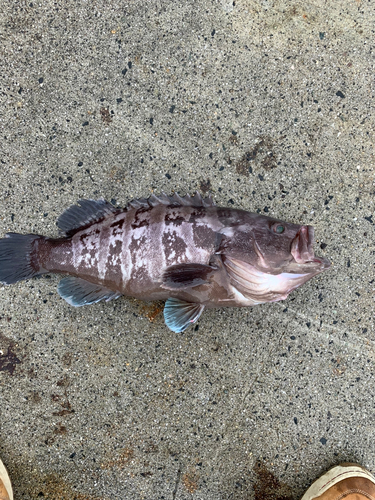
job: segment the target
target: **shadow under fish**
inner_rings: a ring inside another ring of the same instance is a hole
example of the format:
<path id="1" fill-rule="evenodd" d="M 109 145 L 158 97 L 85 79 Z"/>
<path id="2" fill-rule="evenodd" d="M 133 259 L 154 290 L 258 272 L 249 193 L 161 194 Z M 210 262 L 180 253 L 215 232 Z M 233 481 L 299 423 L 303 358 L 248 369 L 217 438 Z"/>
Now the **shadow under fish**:
<path id="1" fill-rule="evenodd" d="M 241 307 L 282 300 L 292 291 L 313 277 L 329 268 L 329 260 L 313 255 L 314 230 L 311 226 L 294 224 L 238 209 L 216 207 L 211 197 L 203 198 L 197 192 L 195 196 L 161 195 L 132 201 L 123 209 L 119 209 L 104 200 L 81 200 L 66 210 L 59 218 L 57 224 L 64 236 L 56 239 L 30 234 L 7 233 L 5 239 L 0 239 L 0 283 L 9 284 L 46 273 L 61 273 L 67 275 L 59 282 L 58 292 L 70 305 L 77 306 L 115 299 L 123 295 L 145 300 L 166 300 L 164 315 L 166 325 L 174 332 L 181 332 L 197 321 L 205 307 Z"/>

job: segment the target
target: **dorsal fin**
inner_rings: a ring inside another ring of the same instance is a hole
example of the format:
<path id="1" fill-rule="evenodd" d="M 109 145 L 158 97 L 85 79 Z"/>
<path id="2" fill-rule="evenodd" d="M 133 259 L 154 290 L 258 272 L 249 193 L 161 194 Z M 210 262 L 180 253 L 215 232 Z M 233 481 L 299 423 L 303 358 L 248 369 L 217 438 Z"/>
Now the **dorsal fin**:
<path id="1" fill-rule="evenodd" d="M 182 206 L 203 207 L 205 208 L 215 206 L 213 199 L 209 196 L 205 198 L 197 191 L 195 195 L 191 197 L 188 193 L 186 196 L 182 197 L 175 193 L 171 196 L 169 196 L 164 193 L 160 195 L 151 195 L 148 199 L 142 198 L 133 200 L 129 202 L 128 206 L 136 209 L 143 208 L 154 207 L 161 204 L 166 205 Z"/>
<path id="2" fill-rule="evenodd" d="M 60 230 L 66 233 L 67 237 L 73 235 L 77 230 L 89 225 L 102 219 L 110 214 L 120 211 L 104 199 L 96 200 L 86 199 L 82 199 L 77 202 L 78 204 L 70 207 L 62 213 L 58 219 L 57 224 Z"/>
<path id="3" fill-rule="evenodd" d="M 74 205 L 70 207 L 62 213 L 58 219 L 57 224 L 60 230 L 68 236 L 72 236 L 77 231 L 95 222 L 97 222 L 111 214 L 121 211 L 103 199 L 96 200 L 86 199 L 81 199 Z M 164 193 L 158 196 L 153 194 L 148 198 L 143 198 L 135 199 L 129 202 L 126 208 L 148 208 L 160 205 L 187 206 L 198 207 L 209 207 L 216 206 L 210 195 L 204 199 L 198 191 L 194 196 L 187 195 L 182 197 L 175 193 L 170 197 Z"/>

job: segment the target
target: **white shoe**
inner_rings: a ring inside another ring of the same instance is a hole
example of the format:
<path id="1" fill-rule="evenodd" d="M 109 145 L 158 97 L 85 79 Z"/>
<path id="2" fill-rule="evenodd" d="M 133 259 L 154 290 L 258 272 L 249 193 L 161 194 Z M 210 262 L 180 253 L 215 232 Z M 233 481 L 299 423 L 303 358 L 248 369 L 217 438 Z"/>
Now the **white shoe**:
<path id="1" fill-rule="evenodd" d="M 2 461 L 0 459 L 0 500 L 13 500 L 13 492 L 10 479 L 6 469 Z"/>
<path id="2" fill-rule="evenodd" d="M 315 481 L 306 492 L 301 500 L 375 500 L 375 477 L 368 471 L 359 465 L 350 463 L 344 463 L 331 469 Z"/>

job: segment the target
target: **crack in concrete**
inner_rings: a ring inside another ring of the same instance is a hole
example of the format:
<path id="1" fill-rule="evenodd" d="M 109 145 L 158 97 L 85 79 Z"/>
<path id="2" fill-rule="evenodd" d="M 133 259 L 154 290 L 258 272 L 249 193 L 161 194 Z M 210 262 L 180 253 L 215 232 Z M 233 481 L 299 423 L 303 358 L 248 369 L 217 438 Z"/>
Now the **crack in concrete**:
<path id="1" fill-rule="evenodd" d="M 181 471 L 182 470 L 178 469 L 177 474 L 175 486 L 174 490 L 172 494 L 172 500 L 175 500 L 177 492 L 181 477 Z"/>

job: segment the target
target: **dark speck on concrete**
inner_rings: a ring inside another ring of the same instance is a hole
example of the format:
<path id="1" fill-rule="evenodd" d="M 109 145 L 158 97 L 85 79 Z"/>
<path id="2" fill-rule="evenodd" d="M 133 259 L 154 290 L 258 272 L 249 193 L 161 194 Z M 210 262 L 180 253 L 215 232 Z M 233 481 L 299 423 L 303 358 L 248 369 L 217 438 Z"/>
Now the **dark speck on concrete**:
<path id="1" fill-rule="evenodd" d="M 337 96 L 341 98 L 345 98 L 345 96 L 341 91 L 337 91 L 336 94 Z"/>
<path id="2" fill-rule="evenodd" d="M 324 445 L 327 443 L 327 439 L 323 437 L 320 439 L 320 442 Z"/>
<path id="3" fill-rule="evenodd" d="M 169 112 L 172 113 L 173 113 L 176 107 L 177 106 L 173 105 L 169 108 Z"/>
<path id="4" fill-rule="evenodd" d="M 11 375 L 13 375 L 16 365 L 21 363 L 21 362 L 13 352 L 11 347 L 8 347 L 7 354 L 1 354 L 0 357 L 0 372 L 7 372 Z"/>
<path id="5" fill-rule="evenodd" d="M 83 126 L 87 126 L 90 124 L 88 123 L 90 122 L 86 121 L 81 125 Z"/>
<path id="6" fill-rule="evenodd" d="M 325 35 L 325 32 L 319 32 L 319 36 L 320 40 L 323 40 Z"/>
<path id="7" fill-rule="evenodd" d="M 264 181 L 264 176 L 260 174 L 258 174 L 258 178 L 262 181 Z"/>
<path id="8" fill-rule="evenodd" d="M 108 125 L 112 122 L 112 118 L 109 112 L 109 109 L 105 107 L 101 107 L 100 112 L 101 118 L 103 122 L 104 123 Z"/>
<path id="9" fill-rule="evenodd" d="M 40 78 L 38 79 L 40 80 L 38 80 L 40 84 L 42 84 L 44 80 L 44 78 L 42 77 Z"/>
<path id="10" fill-rule="evenodd" d="M 210 179 L 206 179 L 208 180 L 202 180 L 200 184 L 200 188 L 203 193 L 207 193 L 211 188 L 211 183 Z"/>
<path id="11" fill-rule="evenodd" d="M 171 175 L 168 173 L 166 173 L 165 176 L 167 179 L 171 179 Z"/>

